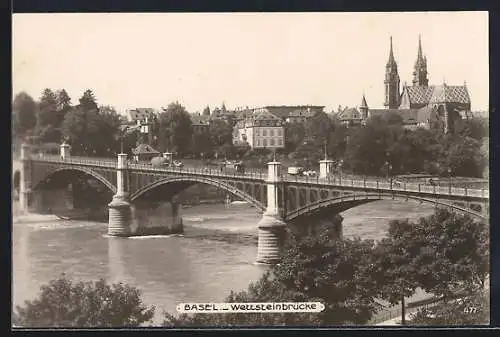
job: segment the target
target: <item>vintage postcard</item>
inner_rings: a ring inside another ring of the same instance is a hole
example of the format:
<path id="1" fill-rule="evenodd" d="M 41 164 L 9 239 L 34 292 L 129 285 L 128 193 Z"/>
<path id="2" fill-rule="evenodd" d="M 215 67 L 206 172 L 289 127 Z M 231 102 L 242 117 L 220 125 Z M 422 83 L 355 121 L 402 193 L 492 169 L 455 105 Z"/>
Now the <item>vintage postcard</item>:
<path id="1" fill-rule="evenodd" d="M 342 13 L 161 13 L 13 14 L 12 180 L 13 328 L 190 327 L 391 326 L 488 325 L 490 321 L 489 172 L 489 117 L 488 12 Z"/>

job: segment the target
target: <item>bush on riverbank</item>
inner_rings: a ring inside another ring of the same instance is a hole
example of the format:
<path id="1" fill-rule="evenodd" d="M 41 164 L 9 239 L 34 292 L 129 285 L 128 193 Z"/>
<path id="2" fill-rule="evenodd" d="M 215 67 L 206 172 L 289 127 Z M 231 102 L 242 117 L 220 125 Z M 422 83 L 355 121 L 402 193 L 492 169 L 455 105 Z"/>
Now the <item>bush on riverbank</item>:
<path id="1" fill-rule="evenodd" d="M 153 319 L 155 307 L 147 307 L 142 303 L 140 290 L 136 288 L 121 283 L 109 285 L 102 279 L 95 282 L 82 282 L 74 283 L 63 274 L 61 277 L 42 286 L 39 296 L 34 300 L 25 302 L 25 306 L 17 306 L 13 316 L 12 322 L 14 326 L 39 328 L 50 327 L 136 327 Z"/>

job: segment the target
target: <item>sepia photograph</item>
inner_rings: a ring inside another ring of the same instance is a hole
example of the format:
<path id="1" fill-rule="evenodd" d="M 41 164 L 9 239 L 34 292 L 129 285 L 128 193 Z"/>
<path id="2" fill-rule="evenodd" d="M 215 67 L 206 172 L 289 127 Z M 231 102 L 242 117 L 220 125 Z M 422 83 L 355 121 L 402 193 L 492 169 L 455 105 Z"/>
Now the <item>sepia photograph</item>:
<path id="1" fill-rule="evenodd" d="M 12 184 L 12 328 L 129 328 L 358 327 L 488 326 L 490 322 L 489 66 L 488 11 L 450 12 L 405 12 L 45 13 L 12 15 Z"/>

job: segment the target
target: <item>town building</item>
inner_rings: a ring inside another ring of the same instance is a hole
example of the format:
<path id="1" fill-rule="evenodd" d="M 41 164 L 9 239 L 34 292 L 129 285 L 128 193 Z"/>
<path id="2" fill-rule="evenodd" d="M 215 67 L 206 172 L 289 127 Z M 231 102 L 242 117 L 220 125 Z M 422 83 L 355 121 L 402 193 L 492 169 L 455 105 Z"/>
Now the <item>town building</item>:
<path id="1" fill-rule="evenodd" d="M 233 141 L 234 145 L 247 143 L 252 149 L 257 148 L 262 148 L 275 149 L 284 148 L 285 140 L 285 136 L 284 123 L 283 119 L 265 110 L 260 110 L 260 111 L 251 115 L 244 119 L 238 121 L 233 131 Z"/>
<path id="2" fill-rule="evenodd" d="M 304 123 L 310 118 L 314 116 L 318 113 L 324 111 L 324 106 L 302 105 L 297 106 L 266 106 L 258 108 L 253 109 L 254 114 L 262 112 L 267 112 L 272 114 L 282 119 L 288 123 Z"/>
<path id="3" fill-rule="evenodd" d="M 400 79 L 393 51 L 392 36 L 390 40 L 389 58 L 386 67 L 384 83 L 385 90 L 384 103 L 384 109 L 370 109 L 363 94 L 361 105 L 357 108 L 350 108 L 339 110 L 335 116 L 346 126 L 362 125 L 371 116 L 395 113 L 401 116 L 404 126 L 408 128 L 427 127 L 435 126 L 442 129 L 444 133 L 453 132 L 455 123 L 461 119 L 471 118 L 471 102 L 466 84 L 460 85 L 449 85 L 444 82 L 436 85 L 429 85 L 427 66 L 427 59 L 423 52 L 421 40 L 419 35 L 417 57 L 414 66 L 412 85 L 404 84 L 400 93 Z"/>
<path id="4" fill-rule="evenodd" d="M 198 113 L 199 114 L 191 114 L 190 117 L 192 123 L 193 135 L 197 134 L 201 134 L 208 133 L 209 131 L 210 121 L 211 119 L 209 115 L 202 115 Z"/>
<path id="5" fill-rule="evenodd" d="M 160 156 L 160 152 L 153 148 L 151 145 L 142 143 L 132 150 L 132 152 L 134 160 L 138 162 L 139 161 L 149 161 L 154 157 Z"/>

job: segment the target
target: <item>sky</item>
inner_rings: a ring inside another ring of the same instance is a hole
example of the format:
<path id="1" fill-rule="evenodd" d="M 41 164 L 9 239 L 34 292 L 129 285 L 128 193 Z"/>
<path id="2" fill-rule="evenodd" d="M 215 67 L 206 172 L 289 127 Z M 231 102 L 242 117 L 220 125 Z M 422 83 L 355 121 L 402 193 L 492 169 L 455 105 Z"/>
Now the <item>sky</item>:
<path id="1" fill-rule="evenodd" d="M 137 107 L 159 108 L 177 100 L 191 112 L 198 112 L 208 105 L 212 108 L 224 103 L 228 109 L 269 105 L 324 105 L 326 111 L 336 110 L 339 105 L 353 107 L 359 106 L 363 93 L 370 108 L 381 108 L 383 104 L 385 67 L 389 53 L 389 37 L 393 38 L 394 53 L 402 84 L 411 84 L 413 67 L 417 55 L 418 37 L 420 33 L 424 54 L 427 58 L 430 84 L 462 85 L 466 81 L 472 101 L 472 110 L 487 110 L 489 97 L 488 34 L 488 12 L 423 12 L 419 13 L 159 13 L 127 14 L 121 13 L 13 14 L 13 94 L 24 91 L 38 100 L 44 88 L 65 89 L 76 103 L 86 89 L 92 89 L 100 105 L 112 105 L 120 112 Z"/>

